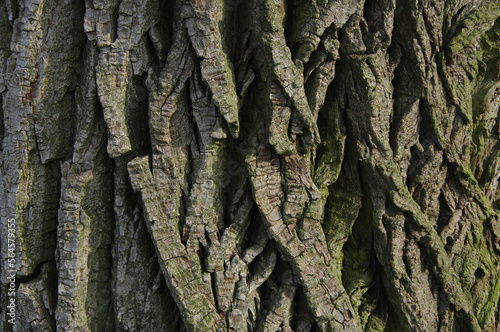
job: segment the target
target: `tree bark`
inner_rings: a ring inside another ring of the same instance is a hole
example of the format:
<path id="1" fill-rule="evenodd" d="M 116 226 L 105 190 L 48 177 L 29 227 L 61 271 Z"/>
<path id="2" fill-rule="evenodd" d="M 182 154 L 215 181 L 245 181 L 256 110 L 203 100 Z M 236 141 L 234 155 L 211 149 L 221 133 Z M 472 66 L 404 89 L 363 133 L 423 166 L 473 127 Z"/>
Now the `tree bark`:
<path id="1" fill-rule="evenodd" d="M 309 0 L 0 0 L 0 203 L 2 223 L 1 331 L 499 331 L 500 263 L 500 116 L 500 3 L 496 0 Z M 15 265 L 8 266 L 10 242 L 15 219 Z M 9 323 L 9 301 L 15 301 L 15 324 Z M 10 271 L 15 273 L 15 296 L 10 293 Z"/>

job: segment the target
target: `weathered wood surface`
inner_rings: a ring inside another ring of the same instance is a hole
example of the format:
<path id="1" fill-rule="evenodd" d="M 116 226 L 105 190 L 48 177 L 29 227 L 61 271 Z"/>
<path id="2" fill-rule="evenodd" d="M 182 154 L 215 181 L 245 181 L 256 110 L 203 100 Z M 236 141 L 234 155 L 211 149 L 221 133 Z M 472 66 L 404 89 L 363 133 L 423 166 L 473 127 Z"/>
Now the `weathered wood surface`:
<path id="1" fill-rule="evenodd" d="M 302 1 L 280 0 L 0 0 L 0 199 L 2 260 L 7 252 L 6 219 L 16 218 L 17 319 L 13 327 L 6 321 L 7 271 L 2 262 L 1 331 L 493 331 L 499 330 L 500 273 L 499 179 L 500 175 L 500 3 L 495 0 L 418 1 L 414 0 L 320 0 Z"/>

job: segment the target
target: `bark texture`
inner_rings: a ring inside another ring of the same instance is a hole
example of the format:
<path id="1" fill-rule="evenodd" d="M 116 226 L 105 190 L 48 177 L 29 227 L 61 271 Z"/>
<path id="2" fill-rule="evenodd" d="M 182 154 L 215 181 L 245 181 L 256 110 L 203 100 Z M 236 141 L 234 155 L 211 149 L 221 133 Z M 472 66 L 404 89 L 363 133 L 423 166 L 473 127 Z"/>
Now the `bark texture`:
<path id="1" fill-rule="evenodd" d="M 2 223 L 1 331 L 499 331 L 500 260 L 500 1 L 494 0 L 25 0 L 0 0 L 0 204 Z M 7 323 L 7 222 L 16 218 L 16 324 Z"/>

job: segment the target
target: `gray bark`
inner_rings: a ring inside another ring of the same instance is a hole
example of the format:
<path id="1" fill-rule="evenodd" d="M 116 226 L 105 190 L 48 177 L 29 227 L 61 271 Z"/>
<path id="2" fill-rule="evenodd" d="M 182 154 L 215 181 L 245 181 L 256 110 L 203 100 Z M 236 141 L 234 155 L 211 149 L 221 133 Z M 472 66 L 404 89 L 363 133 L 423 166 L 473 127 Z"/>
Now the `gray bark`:
<path id="1" fill-rule="evenodd" d="M 1 331 L 499 331 L 500 219 L 498 181 L 500 177 L 500 3 L 495 0 L 454 1 L 380 0 L 247 0 L 0 0 L 0 175 L 1 253 Z M 9 296 L 8 223 L 16 219 L 15 296 Z M 12 297 L 16 300 L 16 321 L 10 325 L 7 305 Z"/>

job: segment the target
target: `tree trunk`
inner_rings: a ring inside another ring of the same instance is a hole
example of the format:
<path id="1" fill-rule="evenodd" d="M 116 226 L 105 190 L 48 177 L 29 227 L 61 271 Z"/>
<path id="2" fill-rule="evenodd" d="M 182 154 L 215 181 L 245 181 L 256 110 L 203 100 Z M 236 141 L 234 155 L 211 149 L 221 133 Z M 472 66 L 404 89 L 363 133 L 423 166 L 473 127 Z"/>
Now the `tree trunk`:
<path id="1" fill-rule="evenodd" d="M 500 2 L 496 0 L 170 0 L 0 0 L 0 109 L 2 254 L 1 331 L 499 331 L 500 259 L 500 126 Z"/>

